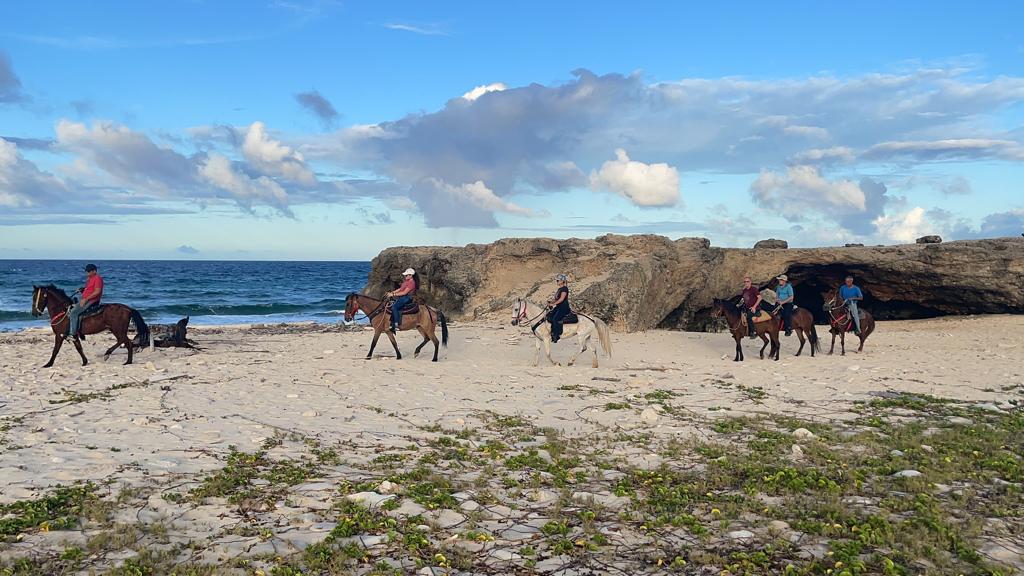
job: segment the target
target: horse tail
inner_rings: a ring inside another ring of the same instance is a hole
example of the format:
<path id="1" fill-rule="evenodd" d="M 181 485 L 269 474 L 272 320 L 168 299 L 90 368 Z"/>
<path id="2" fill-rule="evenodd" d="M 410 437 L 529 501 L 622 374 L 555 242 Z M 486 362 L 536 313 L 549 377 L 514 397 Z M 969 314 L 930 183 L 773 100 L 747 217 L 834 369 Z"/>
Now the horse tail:
<path id="1" fill-rule="evenodd" d="M 141 346 L 149 346 L 150 333 L 149 329 L 142 316 L 136 309 L 131 309 L 131 320 L 134 324 L 136 329 L 138 338 Z"/>
<path id="2" fill-rule="evenodd" d="M 612 345 L 610 335 L 610 330 L 605 322 L 598 318 L 592 318 L 595 325 L 602 348 L 610 359 L 612 356 Z"/>
<path id="3" fill-rule="evenodd" d="M 820 342 L 816 330 L 815 325 L 812 320 L 809 332 L 809 339 L 813 352 L 821 352 L 820 346 Z"/>
<path id="4" fill-rule="evenodd" d="M 438 310 L 437 312 L 441 327 L 442 337 L 442 345 L 447 347 L 449 336 L 448 327 L 447 323 L 446 318 L 442 311 Z"/>

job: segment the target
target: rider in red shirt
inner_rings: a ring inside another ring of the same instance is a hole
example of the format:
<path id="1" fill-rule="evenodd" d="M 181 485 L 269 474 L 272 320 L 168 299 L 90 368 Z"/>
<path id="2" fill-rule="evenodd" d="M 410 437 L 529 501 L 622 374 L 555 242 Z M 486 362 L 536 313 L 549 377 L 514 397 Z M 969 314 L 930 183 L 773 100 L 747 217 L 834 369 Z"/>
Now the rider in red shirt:
<path id="1" fill-rule="evenodd" d="M 396 298 L 392 305 L 392 315 L 390 331 L 394 334 L 401 325 L 401 310 L 411 302 L 418 288 L 418 283 L 415 270 L 411 268 L 407 268 L 403 273 L 404 278 L 398 289 L 385 295 L 389 298 Z"/>
<path id="2" fill-rule="evenodd" d="M 89 264 L 84 268 L 87 275 L 86 285 L 78 290 L 81 294 L 79 303 L 74 305 L 68 310 L 69 324 L 68 332 L 66 336 L 71 336 L 79 333 L 80 329 L 80 319 L 82 315 L 99 305 L 102 296 L 103 288 L 103 282 L 102 278 L 98 273 L 97 267 L 93 264 Z"/>

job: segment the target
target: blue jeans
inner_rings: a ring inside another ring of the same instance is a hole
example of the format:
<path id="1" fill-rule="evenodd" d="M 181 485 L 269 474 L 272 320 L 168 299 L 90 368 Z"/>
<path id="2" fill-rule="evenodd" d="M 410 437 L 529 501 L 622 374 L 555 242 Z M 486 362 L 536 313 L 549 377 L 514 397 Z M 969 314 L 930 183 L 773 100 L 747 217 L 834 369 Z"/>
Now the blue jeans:
<path id="1" fill-rule="evenodd" d="M 851 300 L 846 302 L 846 306 L 850 313 L 852 317 L 854 324 L 856 333 L 859 333 L 861 329 L 860 324 L 859 311 L 857 305 L 857 301 Z"/>
<path id="2" fill-rule="evenodd" d="M 412 297 L 408 295 L 404 295 L 397 298 L 392 305 L 392 326 L 397 330 L 401 324 L 401 310 L 410 303 L 412 302 Z"/>
<path id="3" fill-rule="evenodd" d="M 84 307 L 79 304 L 75 304 L 68 310 L 69 324 L 69 329 L 66 336 L 72 336 L 78 333 L 80 328 L 80 322 L 81 316 L 91 311 L 97 307 L 99 304 L 94 302 Z"/>

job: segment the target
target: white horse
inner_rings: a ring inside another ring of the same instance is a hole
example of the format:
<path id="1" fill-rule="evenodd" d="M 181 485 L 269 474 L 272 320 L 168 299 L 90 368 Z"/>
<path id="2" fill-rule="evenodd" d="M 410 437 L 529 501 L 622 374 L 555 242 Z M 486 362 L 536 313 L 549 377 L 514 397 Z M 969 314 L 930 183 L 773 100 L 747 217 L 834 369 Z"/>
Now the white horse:
<path id="1" fill-rule="evenodd" d="M 542 343 L 548 360 L 553 364 L 560 365 L 551 358 L 551 325 L 544 318 L 548 310 L 538 306 L 524 299 L 517 299 L 513 312 L 512 326 L 517 326 L 521 323 L 531 327 L 533 333 L 537 339 L 536 348 L 535 366 L 539 365 L 540 359 L 540 352 Z M 578 342 L 578 347 L 569 360 L 568 365 L 573 365 L 578 356 L 587 350 L 590 338 L 596 333 L 602 348 L 610 359 L 612 351 L 609 327 L 602 320 L 577 313 L 578 319 L 577 323 L 563 325 L 562 339 L 567 339 L 576 335 Z M 596 346 L 594 345 L 592 367 L 598 368 L 598 358 Z"/>

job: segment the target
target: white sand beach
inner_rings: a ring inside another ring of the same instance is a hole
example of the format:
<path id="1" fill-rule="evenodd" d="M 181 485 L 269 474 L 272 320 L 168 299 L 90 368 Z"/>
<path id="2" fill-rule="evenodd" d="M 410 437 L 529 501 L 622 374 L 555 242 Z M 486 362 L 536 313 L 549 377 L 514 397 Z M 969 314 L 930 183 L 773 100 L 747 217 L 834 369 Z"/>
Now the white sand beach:
<path id="1" fill-rule="evenodd" d="M 404 356 L 399 362 L 383 337 L 372 360 L 363 360 L 373 332 L 324 326 L 196 327 L 189 332 L 203 350 L 165 349 L 139 351 L 134 366 L 123 366 L 123 349 L 106 362 L 99 356 L 111 338 L 90 336 L 84 348 L 92 363 L 82 368 L 73 349 L 65 345 L 52 369 L 43 369 L 53 337 L 39 328 L 0 336 L 0 505 L 41 497 L 56 486 L 88 481 L 102 487 L 103 499 L 114 500 L 126 493 L 112 513 L 116 524 L 162 524 L 161 550 L 174 550 L 175 561 L 237 566 L 244 573 L 265 569 L 325 538 L 338 522 L 330 508 L 351 483 L 378 482 L 390 472 L 373 464 L 382 455 L 424 448 L 467 429 L 482 434 L 467 441 L 471 450 L 499 438 L 510 447 L 523 440 L 494 426 L 495 419 L 513 417 L 524 426 L 553 430 L 571 441 L 639 434 L 647 440 L 614 448 L 605 456 L 642 469 L 674 464 L 661 448 L 668 442 L 706 441 L 715 437 L 714 423 L 720 419 L 767 414 L 839 426 L 856 419 L 855 405 L 896 391 L 954 399 L 997 412 L 1012 412 L 1024 398 L 1024 316 L 957 317 L 880 323 L 861 353 L 826 355 L 830 341 L 823 326 L 823 353 L 795 358 L 796 336 L 784 339 L 780 362 L 757 359 L 758 342 L 744 340 L 746 362 L 732 362 L 733 342 L 728 334 L 675 332 L 613 333 L 614 353 L 592 369 L 587 355 L 575 366 L 532 366 L 534 338 L 497 315 L 491 322 L 453 323 L 450 344 L 437 363 L 430 363 L 429 344 L 420 358 L 411 356 L 419 335 L 399 334 Z M 533 520 L 549 517 L 540 507 L 511 504 L 491 486 L 487 502 L 469 504 L 480 473 L 464 478 L 453 508 L 432 510 L 406 498 L 409 513 L 424 514 L 436 548 L 470 522 L 485 535 L 462 549 L 482 571 L 555 571 L 575 564 L 564 552 L 528 558 L 520 552 L 530 538 L 509 535 L 509 526 L 528 525 L 527 536 L 539 533 Z M 225 497 L 181 500 L 210 474 L 222 469 L 231 450 L 300 461 L 327 447 L 337 454 L 265 505 L 231 502 Z M 9 560 L 85 544 L 105 528 L 86 522 L 71 531 L 28 530 L 0 546 L 0 557 Z M 77 566 L 82 570 L 109 570 L 139 552 L 127 543 L 122 550 L 105 549 Z M 1018 517 L 1000 540 L 1011 552 L 992 555 L 1001 562 L 1024 549 Z M 390 549 L 391 564 L 407 570 L 451 568 L 431 557 L 415 564 Z M 555 357 L 564 363 L 575 340 L 555 346 Z M 438 467 L 457 476 L 472 471 L 442 460 Z M 350 569 L 366 573 L 375 565 L 370 559 L 352 562 Z M 467 513 L 489 503 L 499 511 L 474 518 Z M 386 486 L 365 497 L 388 499 Z M 263 569 L 244 558 L 263 558 Z M 664 403 L 643 402 L 652 397 L 671 399 Z M 621 505 L 606 493 L 607 506 Z M 531 437 L 524 446 L 540 445 Z"/>

